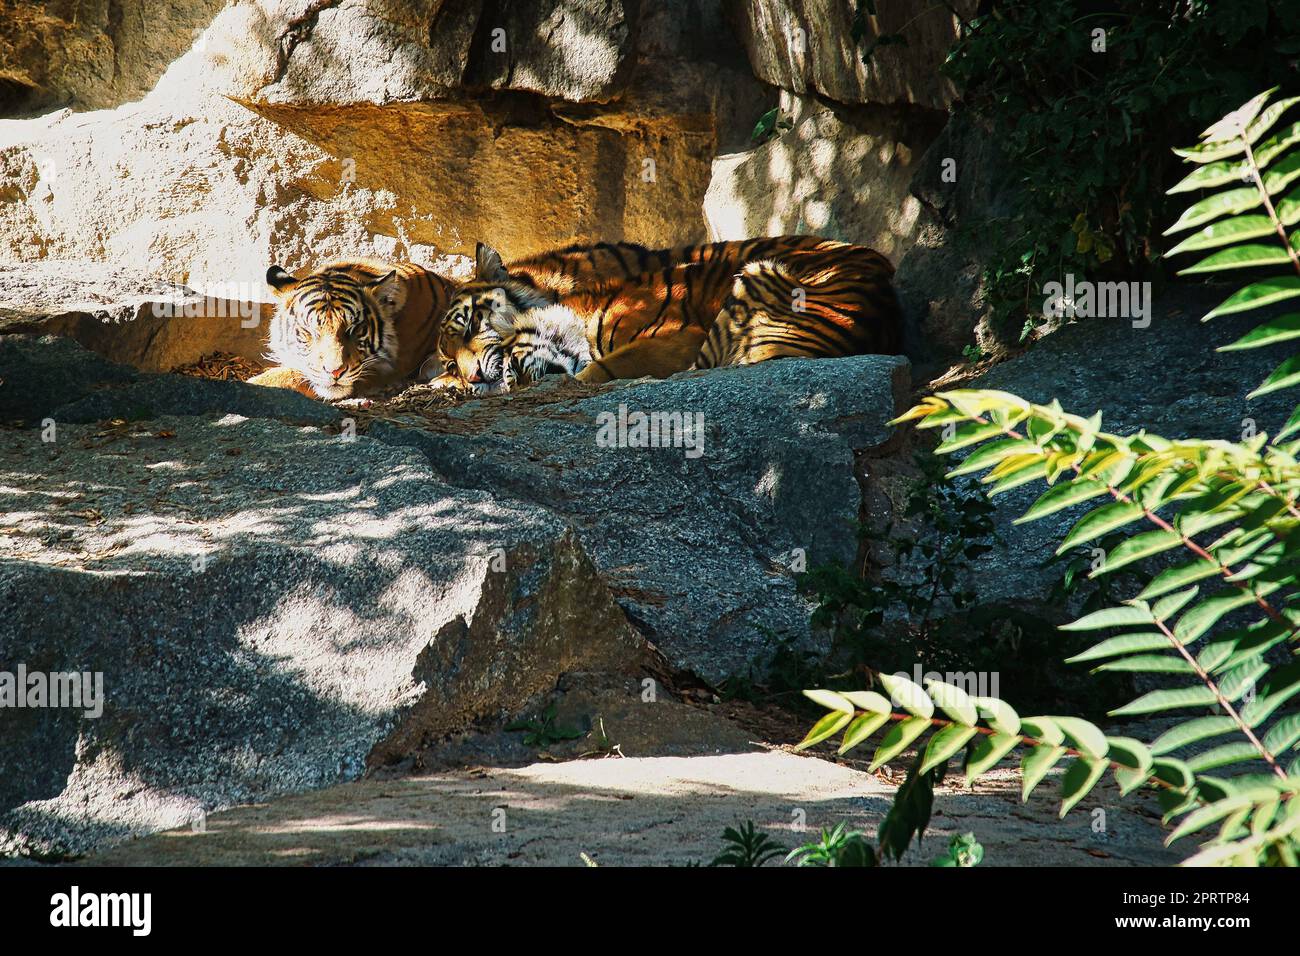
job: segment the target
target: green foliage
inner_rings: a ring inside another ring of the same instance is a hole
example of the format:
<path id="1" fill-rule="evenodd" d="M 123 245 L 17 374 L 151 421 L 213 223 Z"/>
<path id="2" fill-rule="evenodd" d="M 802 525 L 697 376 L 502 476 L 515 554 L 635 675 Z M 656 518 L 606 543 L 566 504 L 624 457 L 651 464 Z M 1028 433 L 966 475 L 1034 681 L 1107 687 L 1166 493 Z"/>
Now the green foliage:
<path id="1" fill-rule="evenodd" d="M 836 652 L 830 661 L 770 631 L 766 635 L 774 650 L 757 677 L 758 666 L 724 681 L 719 689 L 725 698 L 751 700 L 792 697 L 794 707 L 807 706 L 800 692 L 809 685 L 855 681 L 862 670 L 925 661 L 927 665 L 946 666 L 947 620 L 953 610 L 965 608 L 974 595 L 961 585 L 970 560 L 989 550 L 993 538 L 992 505 L 944 478 L 942 465 L 929 455 L 918 455 L 915 461 L 921 473 L 909 488 L 904 517 L 918 526 L 916 531 L 903 528 L 863 529 L 863 535 L 887 542 L 894 559 L 891 572 L 870 581 L 837 563 L 822 564 L 796 576 L 801 591 L 816 598 L 813 625 L 833 631 Z M 886 616 L 908 622 L 906 635 L 885 626 Z"/>
<path id="2" fill-rule="evenodd" d="M 1125 540 L 1123 532 L 1114 532 L 1086 545 L 1082 545 L 1056 553 L 1043 562 L 1043 567 L 1057 569 L 1060 575 L 1053 583 L 1048 599 L 1048 603 L 1063 606 L 1077 595 L 1082 599 L 1081 611 L 1085 613 L 1119 602 L 1118 595 L 1123 587 L 1139 589 L 1149 581 L 1150 575 L 1143 572 L 1140 565 L 1133 564 L 1117 573 L 1095 576 L 1091 573 L 1100 570 L 1107 555 Z"/>
<path id="3" fill-rule="evenodd" d="M 924 778 L 961 752 L 968 783 L 991 768 L 1014 749 L 1023 748 L 1024 800 L 1063 758 L 1073 758 L 1062 781 L 1062 816 L 1089 792 L 1107 769 L 1113 769 L 1122 786 L 1134 774 L 1144 783 L 1158 764 L 1146 746 L 1134 740 L 1107 737 L 1093 724 L 1079 718 L 1059 716 L 1020 717 L 1010 705 L 997 698 L 970 696 L 954 685 L 929 679 L 924 688 L 898 675 L 881 675 L 881 683 L 902 710 L 895 713 L 889 697 L 870 691 L 836 693 L 828 690 L 808 690 L 809 697 L 829 710 L 796 748 L 805 749 L 843 732 L 840 754 L 863 744 L 881 728 L 888 727 L 872 759 L 872 769 L 888 761 L 915 744 L 918 748 L 918 762 L 891 810 L 883 830 L 892 831 L 883 843 L 897 859 L 914 834 L 922 833 L 928 822 L 933 782 Z M 1180 789 L 1186 799 L 1191 786 Z"/>
<path id="4" fill-rule="evenodd" d="M 952 838 L 945 853 L 937 857 L 932 861 L 931 866 L 940 867 L 973 867 L 982 862 L 984 855 L 984 850 L 977 840 L 974 834 L 968 833 L 957 835 Z"/>
<path id="5" fill-rule="evenodd" d="M 946 758 L 933 764 L 922 761 L 922 755 L 918 754 L 880 827 L 880 841 L 881 857 L 900 860 L 914 836 L 919 846 L 932 814 L 934 785 L 941 781 L 947 765 Z"/>
<path id="6" fill-rule="evenodd" d="M 1081 510 L 1056 553 L 1105 540 L 1109 546 L 1089 577 L 1102 578 L 1158 558 L 1159 570 L 1130 598 L 1100 602 L 1061 630 L 1094 635 L 1095 643 L 1069 660 L 1104 670 L 1156 675 L 1166 683 L 1111 711 L 1112 715 L 1178 714 L 1178 721 L 1152 741 L 1107 735 L 1086 719 L 1058 715 L 1021 718 L 1008 703 L 931 679 L 922 687 L 899 675 L 879 675 L 885 692 L 806 690 L 808 698 L 826 710 L 799 745 L 803 750 L 841 734 L 840 754 L 861 746 L 882 729 L 872 769 L 916 746 L 919 777 L 961 754 L 968 783 L 1019 749 L 1024 800 L 1068 757 L 1060 788 L 1062 817 L 1083 800 L 1109 770 L 1123 794 L 1145 785 L 1157 787 L 1172 841 L 1198 833 L 1205 842 L 1189 864 L 1300 865 L 1300 713 L 1292 709 L 1300 696 L 1300 497 L 1300 439 L 1293 439 L 1298 412 L 1271 443 L 1264 432 L 1240 443 L 1195 439 L 1171 440 L 1143 431 L 1124 437 L 1102 431 L 1101 412 L 1087 418 L 995 390 L 957 390 L 929 396 L 896 420 L 944 430 L 937 454 L 966 453 L 948 477 L 980 473 L 991 497 L 1042 480 L 1047 486 L 1017 522 Z M 1300 296 L 1300 260 L 1286 228 L 1300 220 L 1300 194 L 1289 193 L 1273 208 L 1270 201 L 1300 173 L 1289 147 L 1300 138 L 1300 124 L 1270 133 L 1296 98 L 1269 104 L 1270 90 L 1211 126 L 1196 147 L 1178 152 L 1200 167 L 1174 189 L 1218 187 L 1246 174 L 1255 190 L 1228 189 L 1192 206 L 1170 232 L 1200 228 L 1174 251 L 1216 247 L 1231 265 L 1262 264 L 1260 247 L 1235 244 L 1273 234 L 1278 240 L 1268 264 L 1290 262 L 1298 276 L 1249 285 L 1205 318 Z M 1233 348 L 1289 339 L 1295 316 L 1258 327 Z M 1295 384 L 1289 370 L 1300 357 L 1285 363 L 1255 394 Z M 1194 743 L 1196 752 L 1184 759 L 1174 755 Z M 916 800 L 900 790 L 895 807 Z"/>
<path id="7" fill-rule="evenodd" d="M 907 33 L 914 23 L 926 16 L 945 15 L 961 19 L 960 15 L 952 3 L 942 1 L 920 4 L 914 15 L 894 33 L 868 32 L 868 18 L 874 18 L 877 14 L 875 0 L 855 0 L 853 17 L 851 22 L 850 37 L 856 47 L 862 63 L 870 65 L 875 52 L 880 48 L 893 45 L 906 47 L 908 43 Z"/>
<path id="8" fill-rule="evenodd" d="M 1173 194 L 1202 189 L 1219 189 L 1188 207 L 1164 235 L 1195 230 L 1169 251 L 1168 255 L 1214 249 L 1212 253 L 1180 271 L 1179 275 L 1284 266 L 1284 274 L 1261 277 L 1257 272 L 1253 280 L 1203 317 L 1204 322 L 1221 315 L 1250 311 L 1300 297 L 1300 230 L 1286 231 L 1300 222 L 1300 184 L 1291 189 L 1300 175 L 1300 119 L 1279 126 L 1300 96 L 1270 102 L 1276 87 L 1257 96 L 1206 131 L 1199 145 L 1174 151 L 1197 167 L 1168 192 Z M 1292 311 L 1270 319 L 1219 351 L 1259 348 L 1300 338 L 1300 311 Z M 1293 356 L 1282 363 L 1249 397 L 1265 394 L 1300 383 L 1300 356 Z M 1299 405 L 1274 440 L 1279 441 L 1300 430 Z"/>
<path id="9" fill-rule="evenodd" d="M 750 137 L 751 145 L 759 145 L 781 132 L 792 128 L 792 123 L 780 115 L 779 108 L 773 108 L 762 115 L 752 131 Z"/>
<path id="10" fill-rule="evenodd" d="M 915 459 L 921 473 L 909 490 L 903 513 L 916 528 L 887 527 L 870 535 L 887 543 L 894 562 L 881 576 L 868 580 L 835 563 L 817 566 L 799 578 L 801 590 L 817 599 L 812 624 L 832 630 L 837 653 L 829 663 L 779 643 L 766 684 L 769 697 L 783 697 L 814 685 L 848 690 L 861 686 L 864 672 L 920 669 L 947 674 L 998 672 L 1003 685 L 1025 688 L 1020 702 L 1040 706 L 1072 706 L 1100 714 L 1132 687 L 1129 679 L 1109 674 L 1101 681 L 1051 668 L 1064 651 L 1084 650 L 1082 639 L 1062 635 L 1038 616 L 1004 604 L 974 605 L 975 594 L 966 585 L 972 574 L 971 562 L 988 551 L 996 540 L 992 503 L 945 475 L 942 460 L 923 454 Z M 1079 576 L 1073 554 L 1062 556 L 1061 598 L 1083 591 L 1087 607 L 1112 579 L 1093 582 Z M 727 681 L 726 688 L 734 696 L 757 695 L 754 682 Z M 1085 551 L 1076 557 L 1083 566 L 1092 559 Z"/>
<path id="11" fill-rule="evenodd" d="M 513 722 L 507 725 L 505 729 L 511 732 L 524 732 L 523 741 L 526 746 L 545 748 L 559 742 L 576 739 L 582 736 L 583 731 L 579 729 L 557 727 L 554 723 L 556 712 L 556 704 L 550 703 L 537 718 Z"/>
<path id="12" fill-rule="evenodd" d="M 934 785 L 942 779 L 946 760 L 936 765 L 923 766 L 919 756 L 911 768 L 880 828 L 878 849 L 872 846 L 862 832 L 850 830 L 842 822 L 829 832 L 823 829 L 818 840 L 798 847 L 789 854 L 786 861 L 796 861 L 799 866 L 852 867 L 877 867 L 891 860 L 900 861 L 914 837 L 919 845 L 931 817 Z M 818 703 L 835 707 L 838 703 L 838 695 L 822 697 L 823 692 L 809 691 L 808 696 Z M 828 716 L 830 722 L 844 727 L 843 722 L 837 710 Z M 974 851 L 967 846 L 962 859 L 970 859 Z M 982 858 L 982 851 L 972 835 L 968 835 Z M 875 723 L 877 718 L 871 718 L 868 723 Z M 845 734 L 846 741 L 850 740 L 850 733 Z"/>
<path id="13" fill-rule="evenodd" d="M 820 839 L 794 849 L 787 857 L 787 861 L 797 861 L 797 866 L 838 867 L 874 867 L 878 865 L 877 854 L 862 832 L 847 830 L 845 823 L 839 823 L 832 831 L 821 830 Z"/>
<path id="14" fill-rule="evenodd" d="M 956 686 L 930 681 L 925 689 L 895 676 L 890 691 L 907 713 L 893 713 L 889 700 L 873 692 L 809 691 L 809 697 L 831 710 L 809 732 L 797 749 L 805 749 L 843 732 L 842 754 L 864 743 L 879 727 L 890 726 L 878 747 L 872 766 L 888 761 L 915 743 L 922 759 L 917 778 L 962 751 L 968 782 L 988 771 L 1012 751 L 1021 749 L 1022 799 L 1027 801 L 1055 766 L 1068 759 L 1060 784 L 1061 817 L 1083 800 L 1109 770 L 1124 793 L 1146 784 L 1159 785 L 1167 821 L 1183 817 L 1170 836 L 1170 842 L 1218 823 L 1221 828 L 1191 863 L 1296 864 L 1300 833 L 1300 773 L 1238 775 L 1231 780 L 1206 774 L 1187 761 L 1155 755 L 1155 748 L 1133 738 L 1109 736 L 1086 720 L 1061 716 L 1019 717 L 1006 702 L 991 698 L 969 698 Z M 890 815 L 902 805 L 911 816 L 916 799 L 900 791 Z M 933 717 L 937 707 L 946 717 Z"/>
<path id="15" fill-rule="evenodd" d="M 730 866 L 735 867 L 760 867 L 772 859 L 780 856 L 786 852 L 786 848 L 772 840 L 767 834 L 758 831 L 752 821 L 747 821 L 737 827 L 728 827 L 724 830 L 723 839 L 725 847 L 710 863 L 710 867 Z"/>
<path id="16" fill-rule="evenodd" d="M 1003 221 L 978 221 L 979 239 L 1000 235 L 985 276 L 996 331 L 1006 340 L 1031 336 L 1041 319 L 1042 285 L 1065 275 L 1160 279 L 1164 275 L 1153 238 L 1169 219 L 1163 191 L 1176 173 L 1168 153 L 1188 129 L 1200 129 L 1268 83 L 1281 63 L 1300 51 L 1300 22 L 1289 0 L 1236 0 L 1230 4 L 1197 0 L 1129 0 L 1121 4 L 1081 0 L 994 0 L 986 13 L 967 22 L 943 69 L 961 89 L 964 104 L 987 124 L 1015 180 Z M 1104 34 L 1105 51 L 1097 51 L 1096 29 Z"/>
<path id="17" fill-rule="evenodd" d="M 760 678 L 756 673 L 760 668 L 752 664 L 747 674 L 733 675 L 723 680 L 718 688 L 720 696 L 726 700 L 742 700 L 755 702 L 767 699 L 791 697 L 795 706 L 804 700 L 801 695 L 802 689 L 812 684 L 820 684 L 829 679 L 825 660 L 821 654 L 796 647 L 793 638 L 782 637 L 769 629 L 762 629 L 773 648 L 764 668 L 765 676 Z"/>
<path id="18" fill-rule="evenodd" d="M 970 450 L 951 475 L 981 472 L 992 496 L 1040 479 L 1049 486 L 1018 521 L 1034 521 L 1076 506 L 1089 506 L 1064 537 L 1061 552 L 1122 530 L 1127 534 L 1092 574 L 1097 577 L 1178 549 L 1187 557 L 1163 569 L 1132 599 L 1088 612 L 1063 630 L 1108 635 L 1072 660 L 1105 670 L 1166 675 L 1184 685 L 1151 690 L 1111 712 L 1115 715 L 1196 712 L 1152 742 L 1108 737 L 1087 721 L 1060 716 L 1019 719 L 1004 702 L 969 698 L 956 688 L 932 682 L 924 690 L 896 676 L 883 682 L 909 714 L 887 716 L 894 726 L 881 743 L 875 762 L 883 762 L 934 728 L 925 752 L 941 760 L 967 744 L 967 776 L 978 776 L 1012 749 L 1028 746 L 1021 764 L 1026 798 L 1064 756 L 1075 756 L 1062 779 L 1062 814 L 1084 797 L 1109 768 L 1125 792 L 1147 781 L 1160 781 L 1168 820 L 1182 819 L 1170 840 L 1220 824 L 1219 832 L 1197 861 L 1289 862 L 1295 858 L 1300 820 L 1300 759 L 1284 755 L 1300 740 L 1300 718 L 1281 709 L 1300 692 L 1300 661 L 1274 667 L 1265 657 L 1270 648 L 1296 644 L 1300 613 L 1291 603 L 1296 598 L 1300 483 L 1299 441 L 1268 446 L 1266 434 L 1242 443 L 1188 439 L 1174 442 L 1143 431 L 1125 438 L 1102 431 L 1100 414 L 1087 419 L 1000 392 L 963 390 L 933 395 L 901 417 L 923 428 L 944 427 L 950 436 L 937 451 Z M 847 694 L 827 697 L 822 691 L 816 699 L 830 707 L 849 738 L 860 720 L 880 717 L 882 697 Z M 1239 737 L 1184 761 L 1169 755 L 1179 747 L 1230 735 Z M 952 720 L 932 721 L 936 704 Z M 1209 773 L 1234 766 L 1232 779 Z M 1200 717 L 1211 706 L 1223 720 Z M 813 729 L 829 738 L 827 721 Z M 971 706 L 989 723 L 978 725 Z"/>

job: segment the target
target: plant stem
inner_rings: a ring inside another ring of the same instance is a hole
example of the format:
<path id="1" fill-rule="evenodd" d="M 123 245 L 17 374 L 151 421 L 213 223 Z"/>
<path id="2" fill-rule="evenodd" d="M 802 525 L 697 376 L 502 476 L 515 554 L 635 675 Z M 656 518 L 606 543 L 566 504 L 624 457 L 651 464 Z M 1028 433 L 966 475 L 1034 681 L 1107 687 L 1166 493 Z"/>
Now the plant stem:
<path id="1" fill-rule="evenodd" d="M 1287 640 L 1293 639 L 1300 630 L 1300 624 L 1295 625 L 1269 604 L 1267 600 L 1245 582 L 1230 580 L 1236 573 L 1204 548 L 1150 509 L 1134 500 L 1131 496 L 1107 482 L 1106 489 L 1116 501 L 1127 504 L 1138 504 L 1147 520 L 1162 530 L 1176 534 L 1184 546 L 1199 557 L 1214 564 L 1227 582 L 1240 590 L 1247 592 L 1270 619 L 1287 627 L 1290 632 Z M 1033 441 L 1013 428 L 1003 426 L 1001 432 L 1011 438 L 1024 441 Z M 994 424 L 988 419 L 976 415 L 967 417 L 982 424 Z M 1082 477 L 1082 471 L 1076 463 L 1070 470 L 1078 477 Z"/>
<path id="2" fill-rule="evenodd" d="M 1116 501 L 1127 504 L 1137 504 L 1146 518 L 1162 530 L 1176 534 L 1184 546 L 1199 557 L 1213 563 L 1229 583 L 1248 593 L 1271 619 L 1286 626 L 1290 631 L 1289 639 L 1293 638 L 1300 625 L 1294 626 L 1250 585 L 1230 580 L 1235 572 L 1165 519 L 1118 488 L 1106 482 L 1106 489 Z M 1278 764 L 1274 755 L 1266 748 L 1221 692 L 1217 684 L 1194 659 L 1163 621 L 1154 621 L 1160 630 L 1193 668 L 1200 679 L 1214 694 L 1219 704 L 1275 774 L 1285 779 L 1286 774 Z M 1010 438 L 1023 441 L 1032 439 L 1008 426 L 1002 426 L 1001 431 Z M 990 420 L 978 415 L 968 416 L 982 424 L 994 424 Z M 1083 477 L 1081 467 L 1077 464 L 1070 466 L 1076 477 Z"/>
<path id="3" fill-rule="evenodd" d="M 1245 150 L 1245 155 L 1253 181 L 1260 194 L 1266 211 L 1287 253 L 1296 272 L 1300 275 L 1300 256 L 1291 243 L 1263 182 L 1260 169 L 1257 162 L 1251 145 L 1243 134 L 1242 139 Z"/>
<path id="4" fill-rule="evenodd" d="M 1214 693 L 1217 703 L 1234 722 L 1238 728 L 1269 766 L 1274 774 L 1284 780 L 1287 776 L 1285 772 L 1278 764 L 1275 756 L 1263 744 L 1221 691 L 1217 683 L 1190 653 L 1185 646 L 1168 627 L 1163 620 L 1155 620 L 1156 626 L 1169 640 L 1208 688 Z"/>

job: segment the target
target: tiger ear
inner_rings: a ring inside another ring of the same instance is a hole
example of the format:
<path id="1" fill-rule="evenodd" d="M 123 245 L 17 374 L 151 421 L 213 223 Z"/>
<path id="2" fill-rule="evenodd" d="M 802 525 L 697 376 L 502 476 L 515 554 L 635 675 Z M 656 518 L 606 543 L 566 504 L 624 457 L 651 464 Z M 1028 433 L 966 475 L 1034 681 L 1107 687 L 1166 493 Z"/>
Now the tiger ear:
<path id="1" fill-rule="evenodd" d="M 278 265 L 273 265 L 267 270 L 266 279 L 269 286 L 278 294 L 287 293 L 297 282 L 296 278 Z"/>
<path id="2" fill-rule="evenodd" d="M 509 278 L 508 273 L 498 252 L 483 242 L 477 242 L 476 247 L 476 278 L 481 281 L 492 282 L 501 282 Z"/>
<path id="3" fill-rule="evenodd" d="M 406 296 L 406 289 L 395 269 L 366 284 L 367 288 L 381 306 L 394 311 L 400 310 L 405 304 Z"/>

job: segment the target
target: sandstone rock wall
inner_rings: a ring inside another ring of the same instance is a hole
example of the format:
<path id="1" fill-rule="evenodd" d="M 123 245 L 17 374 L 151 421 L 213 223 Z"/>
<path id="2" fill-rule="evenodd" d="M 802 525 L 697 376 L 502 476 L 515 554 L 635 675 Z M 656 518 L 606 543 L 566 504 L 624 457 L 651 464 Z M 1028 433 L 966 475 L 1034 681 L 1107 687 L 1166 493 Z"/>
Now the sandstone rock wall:
<path id="1" fill-rule="evenodd" d="M 916 243 L 922 224 L 922 204 L 910 187 L 922 168 L 922 160 L 943 123 L 942 114 L 902 107 L 851 107 L 782 92 L 781 115 L 791 128 L 751 149 L 717 157 L 703 209 L 711 239 L 735 239 L 764 234 L 811 233 L 872 246 L 896 262 Z"/>
<path id="2" fill-rule="evenodd" d="M 0 121 L 0 258 L 20 261 L 55 258 L 122 262 L 192 286 L 240 285 L 242 295 L 261 294 L 261 277 L 271 261 L 294 268 L 347 254 L 390 256 L 428 263 L 487 239 L 511 257 L 577 241 L 629 239 L 662 246 L 704 237 L 701 204 L 718 144 L 733 145 L 774 98 L 750 73 L 738 45 L 727 41 L 718 4 L 688 0 L 661 5 L 602 0 L 523 4 L 422 0 L 339 0 L 328 2 L 231 0 L 142 101 L 88 114 L 60 112 L 25 121 Z"/>
<path id="3" fill-rule="evenodd" d="M 959 355 L 981 315 L 979 251 L 955 248 L 954 196 L 991 175 L 983 147 L 966 135 L 949 135 L 933 150 L 955 93 L 938 69 L 973 3 L 919 10 L 900 0 L 881 0 L 853 38 L 854 4 L 840 0 L 675 0 L 654 4 L 624 0 L 503 3 L 488 0 L 191 0 L 152 20 L 141 3 L 58 2 L 41 8 L 22 0 L 15 20 L 0 29 L 0 111 L 67 101 L 74 109 L 116 108 L 0 122 L 0 260 L 83 259 L 122 264 L 223 296 L 263 297 L 262 275 L 273 261 L 292 269 L 347 255 L 394 257 L 436 266 L 485 239 L 512 257 L 574 242 L 628 239 L 655 246 L 787 232 L 815 233 L 877 247 L 899 265 L 913 358 Z M 750 139 L 758 118 L 779 105 L 781 124 L 767 143 Z M 960 185 L 939 178 L 939 165 L 950 158 L 960 167 Z M 907 42 L 873 45 L 898 34 Z"/>
<path id="4" fill-rule="evenodd" d="M 734 21 L 756 75 L 769 83 L 800 94 L 819 94 L 842 103 L 908 104 L 945 110 L 955 98 L 955 89 L 938 71 L 958 33 L 958 17 L 968 18 L 974 14 L 977 0 L 961 0 L 953 4 L 919 4 L 910 0 L 876 0 L 874 15 L 864 15 L 861 43 L 853 40 L 855 8 L 867 6 L 843 0 L 750 0 L 734 3 Z M 906 42 L 878 44 L 865 61 L 861 53 L 880 37 L 902 36 Z"/>
<path id="5" fill-rule="evenodd" d="M 85 109 L 110 108 L 141 97 L 151 89 L 171 61 L 188 49 L 225 4 L 226 0 L 70 0 L 6 0 L 0 4 L 0 116 L 23 114 L 61 105 Z"/>

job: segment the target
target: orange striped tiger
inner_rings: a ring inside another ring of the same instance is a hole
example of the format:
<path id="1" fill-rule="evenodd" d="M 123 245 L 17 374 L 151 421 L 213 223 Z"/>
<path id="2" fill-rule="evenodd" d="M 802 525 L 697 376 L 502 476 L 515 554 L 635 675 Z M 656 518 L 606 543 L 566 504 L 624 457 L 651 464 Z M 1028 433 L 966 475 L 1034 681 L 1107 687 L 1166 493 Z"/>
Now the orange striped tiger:
<path id="1" fill-rule="evenodd" d="M 373 260 L 359 259 L 331 263 L 298 279 L 277 265 L 269 268 L 266 277 L 279 303 L 269 329 L 267 357 L 278 365 L 249 380 L 254 384 L 292 387 L 306 394 L 329 400 L 352 398 L 414 374 L 436 343 L 438 322 L 447 305 L 454 285 L 448 280 L 414 264 L 395 265 Z"/>
<path id="2" fill-rule="evenodd" d="M 333 400 L 357 397 L 413 374 L 436 348 L 438 324 L 456 284 L 415 264 L 391 264 L 367 258 L 332 262 L 298 279 L 275 264 L 268 269 L 267 280 L 279 303 L 270 327 L 267 356 L 277 365 L 250 379 L 253 384 L 292 388 L 310 396 Z M 602 244 L 591 247 L 576 246 L 535 257 L 519 265 L 519 276 L 556 296 L 608 276 L 625 276 L 629 268 L 641 268 L 643 249 L 624 244 Z"/>
<path id="3" fill-rule="evenodd" d="M 607 283 L 619 283 L 681 263 L 681 250 L 650 250 L 638 244 L 626 242 L 603 242 L 592 245 L 576 244 L 560 249 L 537 254 L 511 263 L 507 269 L 513 278 L 531 283 L 539 291 L 560 296 Z M 493 251 L 484 245 L 488 254 Z M 687 247 L 703 249 L 708 247 Z"/>
<path id="4" fill-rule="evenodd" d="M 810 236 L 792 236 L 692 246 L 651 252 L 629 244 L 618 246 L 622 269 L 593 268 L 566 293 L 538 282 L 531 273 L 537 259 L 504 265 L 498 253 L 479 243 L 475 279 L 456 293 L 443 320 L 436 354 L 422 372 L 440 385 L 468 387 L 480 395 L 501 392 L 556 371 L 590 381 L 651 375 L 661 377 L 686 369 L 748 364 L 786 356 L 819 357 L 897 351 L 901 335 L 901 319 L 890 281 L 894 270 L 886 258 L 870 249 Z M 575 255 L 573 247 L 557 255 Z"/>

